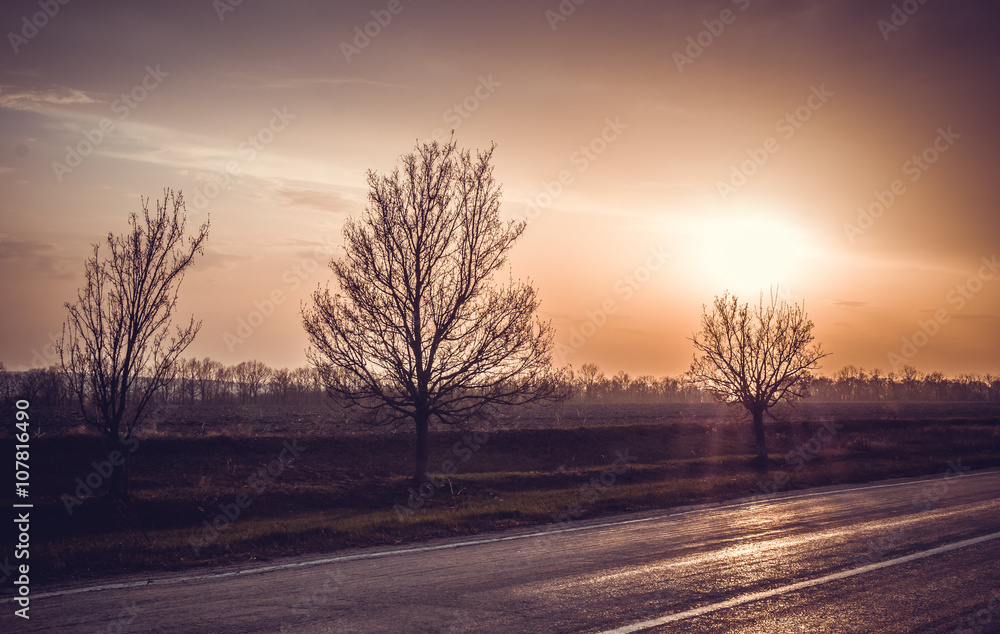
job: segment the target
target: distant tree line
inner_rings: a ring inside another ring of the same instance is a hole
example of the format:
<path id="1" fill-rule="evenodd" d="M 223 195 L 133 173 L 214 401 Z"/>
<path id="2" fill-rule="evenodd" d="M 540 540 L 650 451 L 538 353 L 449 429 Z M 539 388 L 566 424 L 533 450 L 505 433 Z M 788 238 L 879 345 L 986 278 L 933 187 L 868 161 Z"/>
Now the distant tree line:
<path id="1" fill-rule="evenodd" d="M 659 377 L 644 375 L 633 377 L 622 371 L 608 378 L 596 364 L 588 363 L 568 374 L 570 399 L 579 402 L 614 403 L 687 403 L 708 402 L 712 400 L 708 394 L 683 377 L 676 378 L 667 376 Z"/>
<path id="2" fill-rule="evenodd" d="M 949 378 L 941 372 L 921 373 L 911 366 L 904 366 L 899 373 L 885 373 L 878 369 L 868 370 L 850 364 L 830 376 L 817 376 L 811 380 L 805 400 L 827 402 L 910 401 L 967 401 L 1000 402 L 1000 375 L 968 373 Z M 571 375 L 572 399 L 583 402 L 707 402 L 714 400 L 685 376 L 675 377 L 631 376 L 621 371 L 609 378 L 596 364 L 586 364 Z"/>
<path id="3" fill-rule="evenodd" d="M 203 359 L 180 359 L 175 363 L 173 376 L 167 378 L 163 387 L 158 392 L 156 402 L 183 405 L 220 405 L 301 406 L 319 404 L 325 396 L 325 389 L 315 368 L 308 367 L 272 369 L 258 360 L 244 361 L 231 367 L 207 357 Z M 7 371 L 0 362 L 0 402 L 10 403 L 18 399 L 27 399 L 34 405 L 71 405 L 75 403 L 75 395 L 67 378 L 59 366 L 23 371 Z"/>
<path id="4" fill-rule="evenodd" d="M 180 359 L 175 372 L 159 395 L 158 401 L 182 405 L 248 405 L 299 406 L 320 404 L 326 393 L 319 371 L 312 367 L 274 369 L 255 359 L 230 366 L 207 357 L 202 359 Z M 904 366 L 898 375 L 849 365 L 830 376 L 815 377 L 810 384 L 807 400 L 827 402 L 908 401 L 969 401 L 1000 402 L 1000 375 L 965 374 L 949 377 L 940 372 L 921 373 L 911 366 Z M 645 375 L 633 376 L 621 371 L 609 377 L 595 364 L 589 363 L 567 374 L 564 388 L 574 402 L 595 403 L 688 403 L 711 402 L 713 398 L 682 375 L 678 377 Z M 24 371 L 9 371 L 0 362 L 0 402 L 11 403 L 22 397 L 37 405 L 70 405 L 74 402 L 70 387 L 58 366 Z"/>
<path id="5" fill-rule="evenodd" d="M 822 376 L 814 379 L 810 386 L 810 399 L 818 401 L 977 401 L 1000 402 L 1000 376 L 989 374 L 983 375 L 971 373 L 961 374 L 955 377 L 949 377 L 940 372 L 920 373 L 912 366 L 903 366 L 898 374 L 893 372 L 885 373 L 878 369 L 867 370 L 849 364 L 835 373 L 832 377 Z"/>
<path id="6" fill-rule="evenodd" d="M 175 373 L 158 396 L 158 402 L 186 405 L 310 406 L 320 404 L 327 394 L 321 378 L 315 367 L 273 369 L 257 359 L 230 366 L 206 357 L 202 359 L 179 359 Z M 911 366 L 904 366 L 899 374 L 849 365 L 831 375 L 812 378 L 806 400 L 825 402 L 912 401 L 967 401 L 1000 402 L 1000 375 L 965 374 L 949 377 L 940 372 L 921 373 Z M 573 401 L 584 403 L 689 403 L 712 402 L 713 398 L 683 375 L 678 377 L 645 375 L 633 376 L 621 371 L 609 377 L 596 364 L 588 363 L 565 375 L 564 389 Z M 38 405 L 73 405 L 73 394 L 58 366 L 24 371 L 8 371 L 0 362 L 0 402 L 8 404 L 22 398 Z"/>

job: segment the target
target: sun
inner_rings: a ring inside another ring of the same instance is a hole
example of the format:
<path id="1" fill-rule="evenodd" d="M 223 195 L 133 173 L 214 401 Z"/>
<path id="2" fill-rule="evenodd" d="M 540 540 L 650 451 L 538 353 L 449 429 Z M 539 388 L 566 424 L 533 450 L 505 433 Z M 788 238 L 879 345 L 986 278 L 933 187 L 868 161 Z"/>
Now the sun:
<path id="1" fill-rule="evenodd" d="M 718 291 L 728 290 L 739 295 L 755 294 L 773 287 L 795 287 L 808 273 L 809 259 L 816 250 L 808 233 L 804 228 L 779 215 L 756 211 L 742 212 L 730 212 L 692 219 L 685 231 L 683 250 L 685 258 L 699 285 Z"/>

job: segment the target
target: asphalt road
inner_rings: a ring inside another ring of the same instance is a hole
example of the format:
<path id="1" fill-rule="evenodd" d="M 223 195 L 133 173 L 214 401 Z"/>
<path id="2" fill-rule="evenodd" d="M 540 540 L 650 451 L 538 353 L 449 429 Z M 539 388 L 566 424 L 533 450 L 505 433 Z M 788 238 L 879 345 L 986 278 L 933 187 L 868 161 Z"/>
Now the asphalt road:
<path id="1" fill-rule="evenodd" d="M 122 578 L 99 584 L 34 590 L 30 622 L 15 617 L 11 600 L 1 602 L 0 632 L 667 632 L 1000 632 L 1000 471 L 990 471 L 802 492 L 755 502 L 738 502 L 569 523 L 561 528 L 533 529 L 279 561 L 267 567 Z"/>

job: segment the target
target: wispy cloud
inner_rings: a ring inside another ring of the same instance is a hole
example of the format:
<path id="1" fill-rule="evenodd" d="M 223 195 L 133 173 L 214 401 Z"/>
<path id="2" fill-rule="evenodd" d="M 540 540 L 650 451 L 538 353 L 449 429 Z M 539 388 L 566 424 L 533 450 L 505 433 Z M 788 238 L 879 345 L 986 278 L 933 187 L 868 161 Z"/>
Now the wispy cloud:
<path id="1" fill-rule="evenodd" d="M 351 197 L 336 191 L 278 185 L 272 192 L 280 205 L 284 206 L 305 208 L 336 213 L 348 213 L 357 209 L 359 203 Z"/>
<path id="2" fill-rule="evenodd" d="M 24 111 L 51 113 L 56 106 L 71 106 L 75 105 L 100 103 L 81 90 L 64 86 L 52 86 L 42 90 L 23 89 L 8 85 L 0 85 L 0 108 Z"/>
<path id="3" fill-rule="evenodd" d="M 987 313 L 973 313 L 967 314 L 959 313 L 955 313 L 950 316 L 951 319 L 967 321 L 990 321 L 1000 319 L 998 315 Z"/>
<path id="4" fill-rule="evenodd" d="M 864 308 L 872 305 L 868 302 L 851 300 L 838 299 L 829 299 L 824 302 L 831 305 L 849 308 Z"/>
<path id="5" fill-rule="evenodd" d="M 335 87 L 350 85 L 365 85 L 387 87 L 398 87 L 398 84 L 353 77 L 324 77 L 318 76 L 290 77 L 290 69 L 281 69 L 271 76 L 241 73 L 231 75 L 232 79 L 226 83 L 226 87 L 235 90 L 305 89 Z"/>
<path id="6" fill-rule="evenodd" d="M 0 247 L 0 261 L 4 261 L 4 267 L 9 269 L 18 268 L 38 273 L 50 278 L 61 279 L 72 279 L 80 272 L 81 264 L 79 258 L 66 256 L 56 244 L 31 240 L 5 240 Z"/>
<path id="7" fill-rule="evenodd" d="M 253 259 L 252 255 L 244 254 L 236 254 L 225 252 L 216 248 L 206 247 L 204 254 L 197 263 L 196 270 L 200 272 L 210 269 L 217 268 L 223 270 L 231 270 L 236 268 L 241 264 Z"/>

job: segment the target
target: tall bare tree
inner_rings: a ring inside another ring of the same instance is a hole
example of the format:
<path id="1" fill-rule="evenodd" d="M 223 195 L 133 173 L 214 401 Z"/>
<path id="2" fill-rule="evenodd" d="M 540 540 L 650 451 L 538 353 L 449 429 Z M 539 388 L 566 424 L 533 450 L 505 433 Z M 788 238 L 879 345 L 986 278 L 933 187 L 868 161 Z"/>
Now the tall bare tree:
<path id="1" fill-rule="evenodd" d="M 539 301 L 531 284 L 513 281 L 502 287 L 493 280 L 508 260 L 506 255 L 525 229 L 525 223 L 501 222 L 499 214 L 501 192 L 492 175 L 492 147 L 474 157 L 451 142 L 418 145 L 389 176 L 368 172 L 369 202 L 360 220 L 348 219 L 344 229 L 346 256 L 330 263 L 340 291 L 316 290 L 311 306 L 303 308 L 304 325 L 311 343 L 308 358 L 321 374 L 329 394 L 370 412 L 372 423 L 413 422 L 416 433 L 415 482 L 426 476 L 428 457 L 428 429 L 432 420 L 447 424 L 461 423 L 495 405 L 536 401 L 558 396 L 550 374 L 553 329 L 535 316 Z"/>
<path id="2" fill-rule="evenodd" d="M 186 213 L 182 194 L 165 188 L 163 202 L 156 201 L 156 212 L 149 212 L 149 198 L 140 199 L 142 214 L 130 213 L 128 232 L 118 236 L 110 232 L 106 240 L 108 253 L 102 260 L 99 244 L 93 244 L 93 254 L 85 263 L 85 287 L 79 289 L 76 303 L 67 303 L 68 317 L 63 327 L 61 340 L 56 344 L 63 368 L 86 421 L 104 434 L 109 452 L 117 451 L 123 458 L 111 461 L 114 467 L 109 479 L 109 494 L 122 501 L 128 496 L 128 452 L 122 449 L 152 398 L 173 376 L 175 360 L 193 340 L 201 325 L 192 318 L 185 326 L 173 325 L 172 315 L 176 307 L 179 287 L 185 272 L 203 248 L 209 229 L 208 220 L 191 236 L 185 236 Z"/>
<path id="3" fill-rule="evenodd" d="M 763 292 L 759 304 L 752 308 L 728 293 L 715 298 L 712 312 L 703 306 L 701 330 L 692 337 L 696 352 L 690 371 L 692 379 L 704 389 L 723 402 L 743 405 L 752 417 L 759 466 L 767 468 L 767 453 L 763 417 L 765 412 L 782 400 L 803 395 L 813 370 L 818 368 L 818 361 L 827 355 L 818 344 L 813 345 L 813 323 L 806 315 L 804 305 L 793 305 L 781 300 L 772 292 L 770 304 L 765 305 Z"/>

